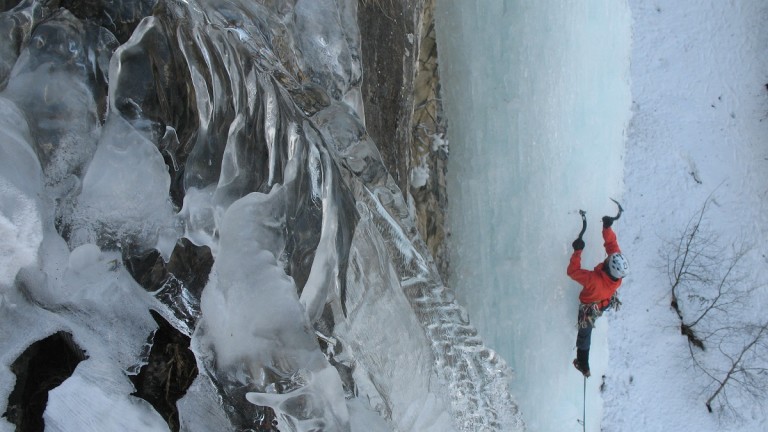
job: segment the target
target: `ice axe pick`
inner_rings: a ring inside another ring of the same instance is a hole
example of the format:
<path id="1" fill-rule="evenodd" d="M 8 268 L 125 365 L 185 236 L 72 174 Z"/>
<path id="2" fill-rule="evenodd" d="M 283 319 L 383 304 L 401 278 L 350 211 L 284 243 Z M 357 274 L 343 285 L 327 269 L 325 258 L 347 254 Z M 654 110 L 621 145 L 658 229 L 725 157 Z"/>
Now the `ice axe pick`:
<path id="1" fill-rule="evenodd" d="M 618 206 L 618 211 L 617 215 L 612 219 L 614 220 L 618 220 L 623 212 L 623 209 L 620 203 L 614 199 L 613 198 L 609 198 Z"/>

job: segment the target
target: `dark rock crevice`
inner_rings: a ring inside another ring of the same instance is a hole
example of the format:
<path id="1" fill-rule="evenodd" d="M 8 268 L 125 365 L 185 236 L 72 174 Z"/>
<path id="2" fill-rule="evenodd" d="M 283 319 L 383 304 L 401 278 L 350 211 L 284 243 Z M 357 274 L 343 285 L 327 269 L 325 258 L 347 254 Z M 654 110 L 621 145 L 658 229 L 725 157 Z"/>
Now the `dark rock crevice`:
<path id="1" fill-rule="evenodd" d="M 154 311 L 149 311 L 159 327 L 152 337 L 152 345 L 146 365 L 142 367 L 137 375 L 129 377 L 137 390 L 131 395 L 139 397 L 149 402 L 168 424 L 170 430 L 176 432 L 180 431 L 180 421 L 176 402 L 184 396 L 198 374 L 198 370 L 195 357 L 190 348 L 190 338 L 176 329 L 158 313 Z"/>
<path id="2" fill-rule="evenodd" d="M 199 305 L 202 291 L 207 283 L 214 259 L 209 248 L 205 246 L 196 246 L 183 237 L 176 245 L 167 264 L 157 250 L 153 250 L 143 253 L 134 253 L 123 251 L 123 262 L 127 270 L 138 283 L 169 308 L 179 320 L 185 323 L 190 334 L 194 329 L 199 316 Z"/>
<path id="3" fill-rule="evenodd" d="M 136 281 L 149 292 L 154 292 L 162 288 L 168 281 L 170 277 L 174 277 L 183 283 L 194 297 L 199 298 L 207 282 L 214 260 L 209 247 L 203 246 L 196 246 L 186 238 L 182 238 L 177 243 L 167 264 L 165 263 L 158 251 L 154 250 L 140 254 L 135 254 L 128 252 L 124 252 L 123 261 L 126 268 Z"/>
<path id="4" fill-rule="evenodd" d="M 16 376 L 16 384 L 9 397 L 7 409 L 3 415 L 10 423 L 15 424 L 17 431 L 34 432 L 45 430 L 43 416 L 48 400 L 49 391 L 57 387 L 73 374 L 78 364 L 88 358 L 85 352 L 74 342 L 71 333 L 61 331 L 30 345 L 11 365 L 11 369 Z"/>
<path id="5" fill-rule="evenodd" d="M 92 21 L 112 32 L 122 45 L 128 40 L 141 20 L 152 13 L 157 0 L 143 0 L 132 2 L 118 2 L 110 0 L 60 0 L 59 6 L 67 9 L 80 19 Z"/>

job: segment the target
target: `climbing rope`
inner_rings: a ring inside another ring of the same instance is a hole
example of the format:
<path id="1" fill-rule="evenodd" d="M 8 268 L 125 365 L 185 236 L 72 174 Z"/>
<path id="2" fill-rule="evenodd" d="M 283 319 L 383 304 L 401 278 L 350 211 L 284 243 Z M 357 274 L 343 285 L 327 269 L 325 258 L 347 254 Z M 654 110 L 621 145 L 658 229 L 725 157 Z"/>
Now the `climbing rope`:
<path id="1" fill-rule="evenodd" d="M 583 408 L 582 417 L 581 419 L 577 419 L 577 421 L 582 427 L 583 432 L 586 432 L 586 382 L 587 378 L 585 377 L 584 376 L 583 393 Z"/>
<path id="2" fill-rule="evenodd" d="M 583 432 L 586 432 L 586 383 L 587 379 L 585 375 L 584 379 L 583 390 L 583 413 L 582 420 Z"/>

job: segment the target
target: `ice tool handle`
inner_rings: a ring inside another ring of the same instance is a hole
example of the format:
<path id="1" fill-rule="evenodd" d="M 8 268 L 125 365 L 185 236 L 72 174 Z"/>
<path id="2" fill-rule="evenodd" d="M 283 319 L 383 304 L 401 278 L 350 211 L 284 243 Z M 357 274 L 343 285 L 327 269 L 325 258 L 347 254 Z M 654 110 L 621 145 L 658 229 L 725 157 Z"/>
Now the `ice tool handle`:
<path id="1" fill-rule="evenodd" d="M 578 239 L 581 240 L 587 228 L 586 211 L 582 210 L 579 210 L 579 214 L 581 215 L 582 221 L 582 228 L 579 234 Z"/>

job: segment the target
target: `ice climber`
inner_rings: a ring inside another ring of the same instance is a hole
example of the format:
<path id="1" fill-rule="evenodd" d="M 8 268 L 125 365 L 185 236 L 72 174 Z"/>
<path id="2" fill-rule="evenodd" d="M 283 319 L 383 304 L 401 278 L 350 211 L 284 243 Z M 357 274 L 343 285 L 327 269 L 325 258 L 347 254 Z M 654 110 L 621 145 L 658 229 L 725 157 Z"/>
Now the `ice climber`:
<path id="1" fill-rule="evenodd" d="M 611 227 L 614 221 L 620 217 L 622 207 L 617 217 L 606 216 L 602 217 L 603 225 L 602 233 L 607 258 L 591 270 L 581 269 L 581 257 L 585 244 L 580 235 L 572 244 L 574 250 L 567 268 L 567 275 L 583 286 L 579 295 L 580 305 L 578 315 L 578 330 L 576 342 L 577 356 L 573 361 L 573 365 L 586 377 L 590 377 L 589 356 L 592 330 L 596 320 L 603 312 L 612 307 L 617 308 L 620 304 L 616 296 L 616 292 L 628 272 L 629 268 L 626 258 L 621 254 L 616 235 Z"/>

